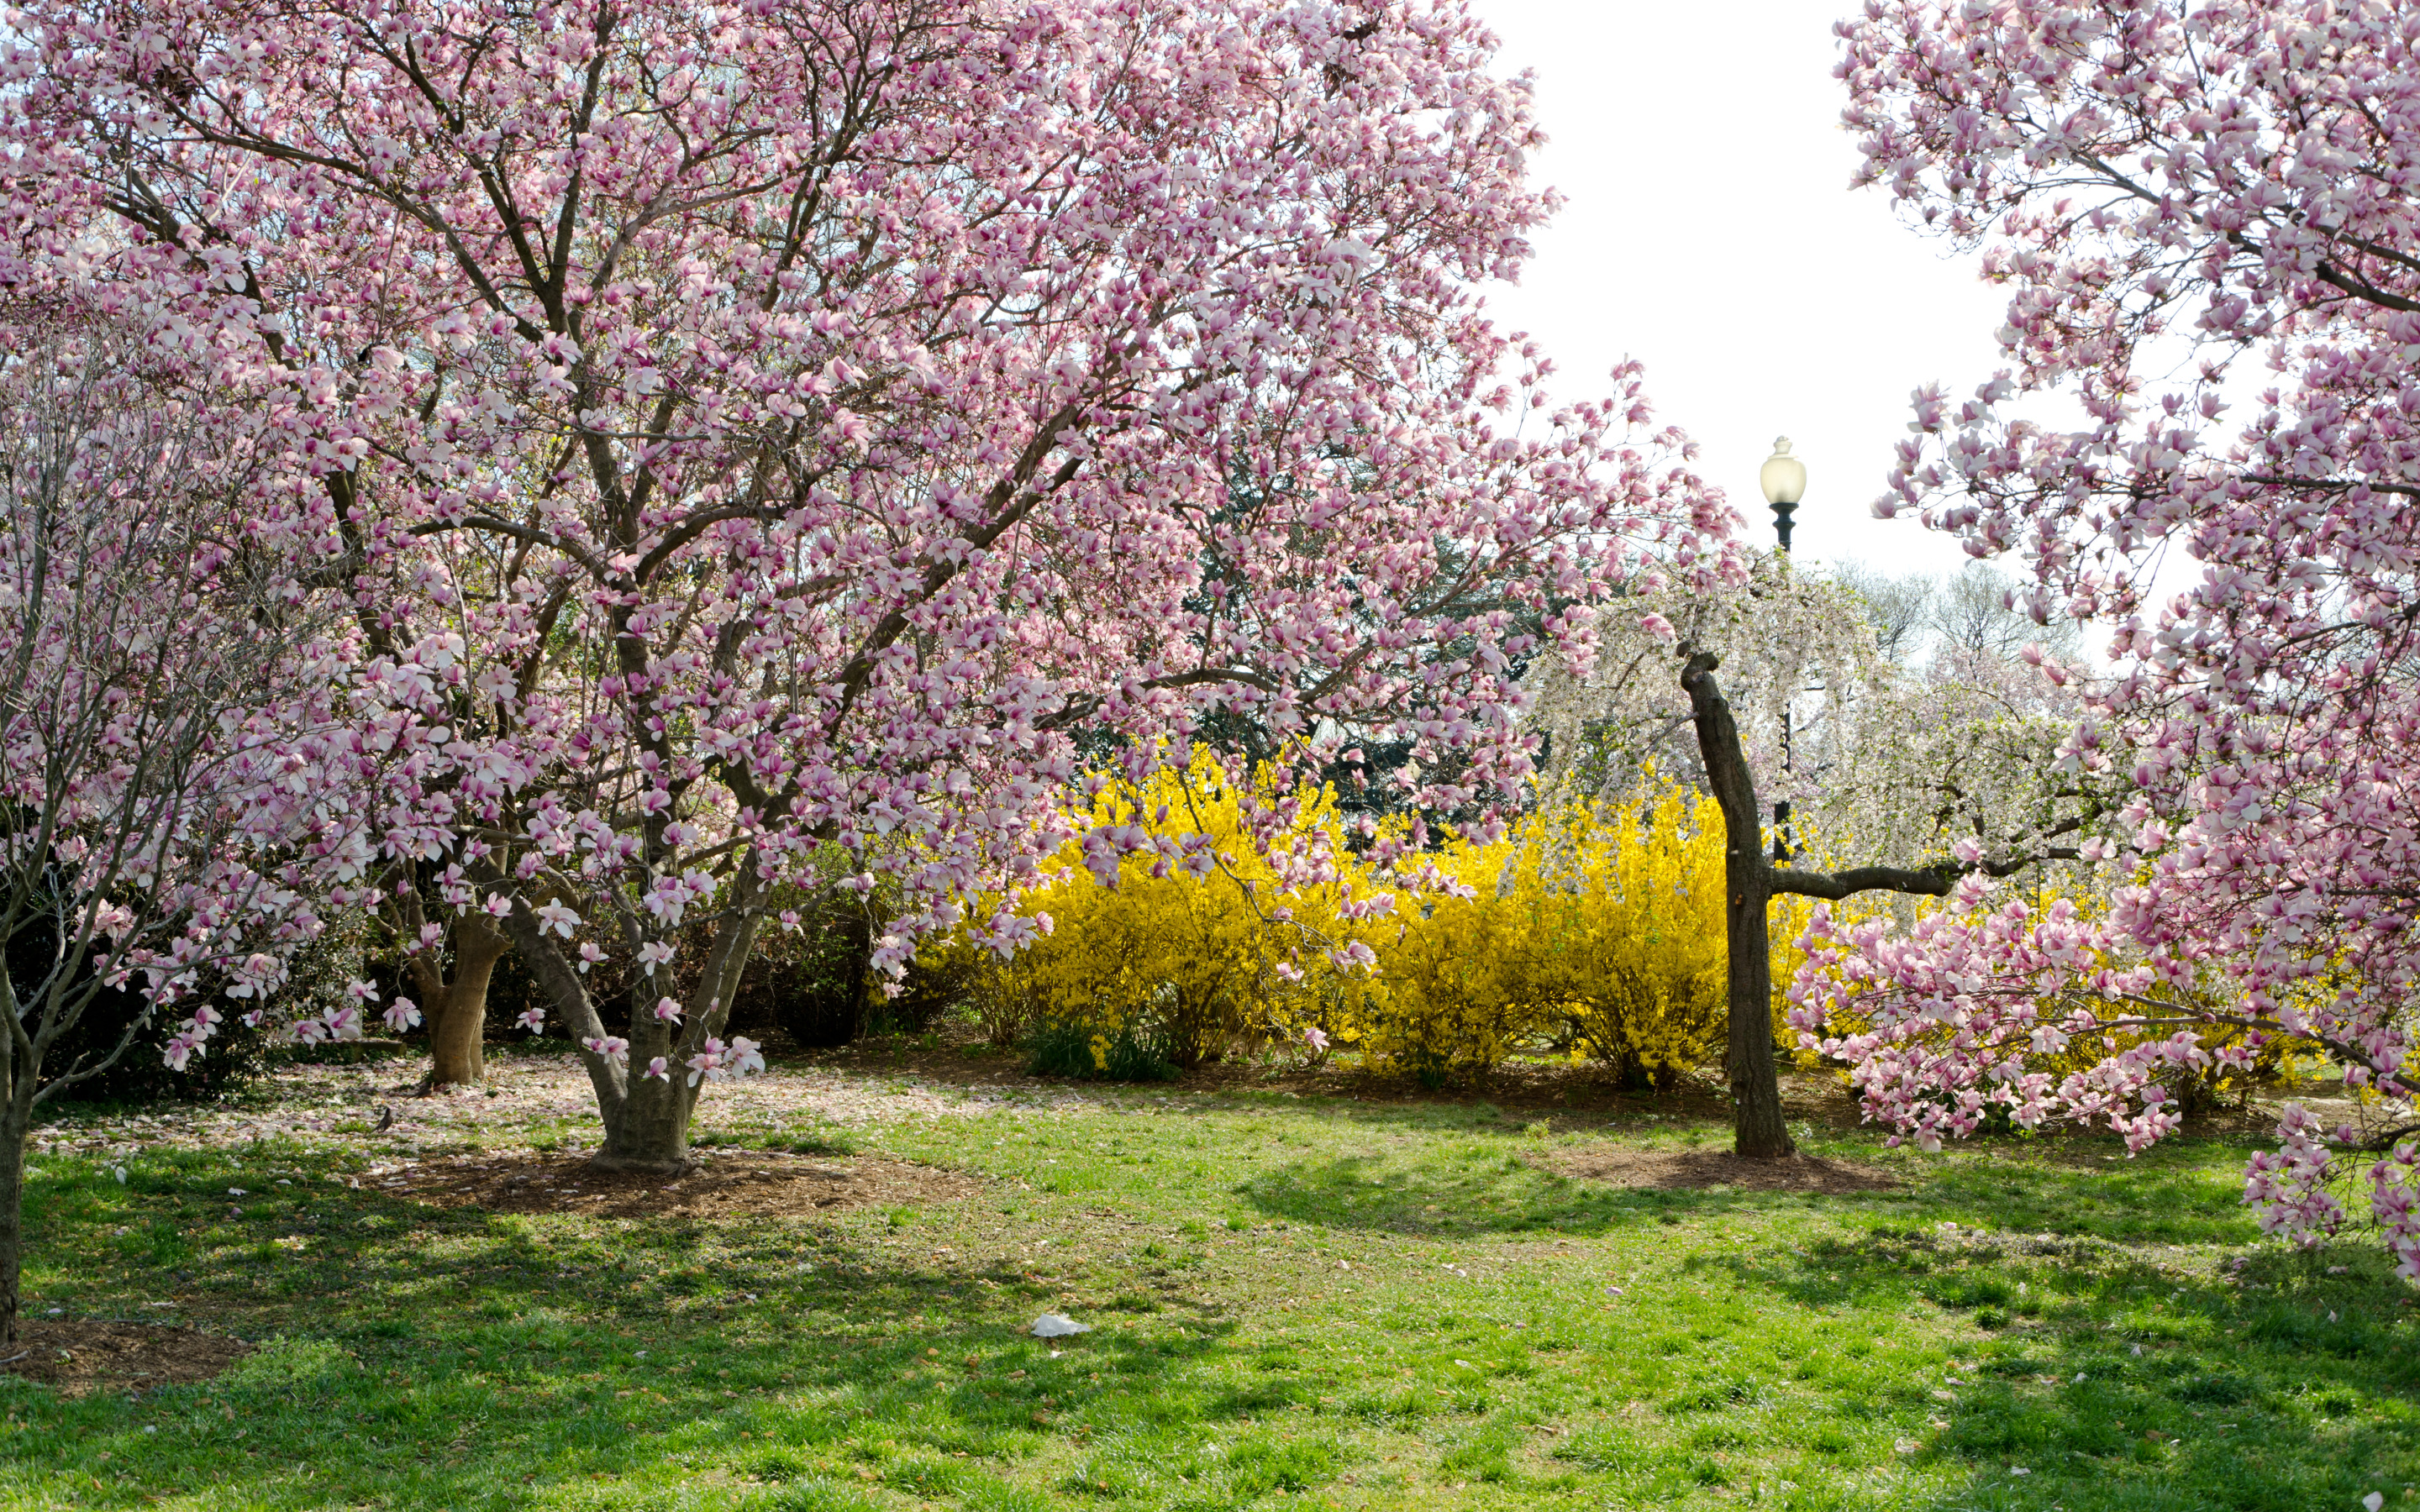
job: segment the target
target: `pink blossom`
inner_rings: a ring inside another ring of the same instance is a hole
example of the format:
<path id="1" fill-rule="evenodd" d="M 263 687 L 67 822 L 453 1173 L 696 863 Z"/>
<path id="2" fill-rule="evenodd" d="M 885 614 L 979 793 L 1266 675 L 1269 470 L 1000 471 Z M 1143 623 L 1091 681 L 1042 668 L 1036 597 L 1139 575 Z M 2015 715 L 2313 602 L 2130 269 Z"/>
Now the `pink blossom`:
<path id="1" fill-rule="evenodd" d="M 708 1037 L 699 1052 L 686 1060 L 690 1072 L 689 1085 L 695 1087 L 703 1081 L 715 1081 L 764 1071 L 765 1063 L 756 1042 L 737 1036 L 727 1045 L 721 1039 Z"/>
<path id="2" fill-rule="evenodd" d="M 618 1064 L 627 1065 L 629 1048 L 628 1040 L 616 1036 L 584 1038 L 582 1042 L 588 1051 Z"/>

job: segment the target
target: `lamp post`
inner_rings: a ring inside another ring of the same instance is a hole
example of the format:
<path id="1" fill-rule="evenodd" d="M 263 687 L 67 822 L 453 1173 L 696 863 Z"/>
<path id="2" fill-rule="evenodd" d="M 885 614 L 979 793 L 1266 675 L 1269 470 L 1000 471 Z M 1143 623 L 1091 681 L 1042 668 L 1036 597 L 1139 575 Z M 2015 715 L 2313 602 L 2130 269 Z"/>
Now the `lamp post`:
<path id="1" fill-rule="evenodd" d="M 1776 439 L 1774 454 L 1761 465 L 1760 486 L 1774 514 L 1779 549 L 1786 561 L 1791 550 L 1793 516 L 1807 486 L 1806 464 L 1792 455 L 1792 442 L 1784 436 Z M 1774 804 L 1775 833 L 1773 856 L 1777 863 L 1790 860 L 1789 825 L 1792 807 L 1786 796 Z M 1792 710 L 1786 694 L 1783 714 L 1782 745 L 1785 776 L 1792 772 Z"/>

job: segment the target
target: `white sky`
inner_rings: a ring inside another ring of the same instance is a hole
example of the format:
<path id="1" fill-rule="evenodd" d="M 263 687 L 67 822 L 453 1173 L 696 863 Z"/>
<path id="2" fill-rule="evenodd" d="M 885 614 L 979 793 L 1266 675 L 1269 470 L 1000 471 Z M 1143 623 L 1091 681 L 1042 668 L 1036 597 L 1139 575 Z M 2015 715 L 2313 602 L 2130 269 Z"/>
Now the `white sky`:
<path id="1" fill-rule="evenodd" d="M 1476 0 L 1503 42 L 1499 72 L 1533 69 L 1548 147 L 1532 164 L 1534 180 L 1561 190 L 1568 204 L 1541 236 L 1522 285 L 1490 293 L 1498 324 L 1535 334 L 1559 367 L 1551 386 L 1562 398 L 1605 393 L 1606 371 L 1625 356 L 1640 359 L 1657 412 L 1700 442 L 1697 471 L 1725 490 L 1768 540 L 1771 523 L 1756 478 L 1776 435 L 1789 435 L 1810 474 L 1793 541 L 1803 558 L 1859 560 L 1891 572 L 1955 570 L 1966 558 L 1951 538 L 1925 531 L 1911 516 L 1885 522 L 1869 514 L 1908 422 L 1910 391 L 1935 379 L 1962 397 L 2001 365 L 1992 333 L 2004 320 L 2005 297 L 1979 283 L 1976 264 L 1900 224 L 1885 191 L 1848 189 L 1860 155 L 1838 118 L 1847 95 L 1830 73 L 1838 54 L 1830 23 L 1855 0 Z"/>

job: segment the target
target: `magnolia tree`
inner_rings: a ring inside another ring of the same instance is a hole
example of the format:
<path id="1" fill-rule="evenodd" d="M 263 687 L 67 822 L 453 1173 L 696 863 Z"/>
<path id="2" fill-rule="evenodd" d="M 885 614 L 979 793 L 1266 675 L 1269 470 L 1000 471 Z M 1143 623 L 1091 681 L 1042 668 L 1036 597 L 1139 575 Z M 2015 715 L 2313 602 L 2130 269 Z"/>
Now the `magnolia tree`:
<path id="1" fill-rule="evenodd" d="M 238 510 L 253 459 L 148 388 L 143 352 L 114 336 L 103 312 L 70 305 L 7 327 L 8 357 L 0 361 L 0 1344 L 16 1340 L 25 1144 L 38 1107 L 116 1062 L 161 1012 L 186 1017 L 168 1052 L 177 1065 L 199 1053 L 226 1012 L 256 1012 L 283 980 L 287 956 L 319 932 L 313 900 L 366 862 L 362 837 L 345 827 L 343 796 L 365 779 L 342 700 L 347 659 L 272 563 L 245 548 Z M 146 1004 L 113 1044 L 65 1059 L 51 1053 L 104 994 L 137 991 Z M 317 1038 L 354 1033 L 358 1008 L 346 1002 L 312 1020 Z"/>
<path id="2" fill-rule="evenodd" d="M 2255 1157 L 2245 1190 L 2274 1231 L 2314 1240 L 2347 1222 L 2343 1186 L 2358 1187 L 2411 1276 L 2420 1277 L 2411 1104 L 2420 824 L 2415 818 L 2414 548 L 2420 483 L 2420 212 L 2408 166 L 2420 152 L 2420 25 L 2403 7 L 2245 1 L 1953 6 L 1880 1 L 1839 28 L 1866 182 L 1886 185 L 1916 221 L 1983 255 L 1988 274 L 2012 291 L 2001 341 L 2011 364 L 1962 404 L 1928 390 L 1882 508 L 1914 510 L 1979 551 L 2021 554 L 2037 614 L 2111 619 L 2121 671 L 2067 751 L 2070 764 L 2117 756 L 2135 789 L 2125 825 L 2147 856 L 2102 916 L 2002 902 L 1978 892 L 1909 935 L 1878 927 L 1833 935 L 1850 988 L 1809 1006 L 1862 1017 L 1820 1042 L 1855 1061 L 1872 1112 L 1926 1139 L 1964 1132 L 1994 1106 L 2028 1126 L 2057 1119 L 2108 1123 L 2137 1148 L 2175 1128 L 2173 1079 L 2290 1045 L 2325 1056 L 2373 1111 L 2368 1155 L 2339 1152 L 2366 1137 L 2288 1106 L 2280 1152 Z M 2071 395 L 2085 418 L 2071 428 L 1999 417 L 1995 405 L 2038 390 Z M 2182 557 L 2198 563 L 2198 581 L 2154 611 L 2150 569 Z"/>
<path id="3" fill-rule="evenodd" d="M 2074 698 L 2057 681 L 2069 675 L 2039 652 L 2007 657 L 1949 643 L 1913 669 L 1883 656 L 1863 592 L 1850 583 L 1767 558 L 1744 578 L 1696 591 L 1652 590 L 1630 600 L 1631 620 L 1603 634 L 1592 668 L 1545 659 L 1528 676 L 1553 774 L 1589 793 L 1624 785 L 1650 764 L 1686 773 L 1713 795 L 1728 831 L 1729 1074 L 1741 1154 L 1774 1157 L 1791 1152 L 1775 1063 L 1768 912 L 1776 894 L 1842 899 L 1871 890 L 1944 897 L 1963 875 L 2005 876 L 2101 855 L 2113 799 L 2106 768 L 2057 762 L 2059 748 L 2073 729 Z M 1735 691 L 1727 696 L 1714 673 L 1720 668 Z"/>
<path id="4" fill-rule="evenodd" d="M 1003 950 L 1035 926 L 1002 902 L 1059 843 L 1078 735 L 1140 775 L 1220 716 L 1274 732 L 1306 768 L 1378 739 L 1411 741 L 1432 807 L 1464 808 L 1518 789 L 1530 765 L 1509 671 L 1543 634 L 1585 657 L 1592 608 L 1646 551 L 1675 574 L 1718 571 L 1729 514 L 1664 459 L 1629 372 L 1610 402 L 1546 409 L 1540 363 L 1485 323 L 1470 287 L 1514 272 L 1549 199 L 1521 180 L 1536 135 L 1527 87 L 1487 72 L 1492 41 L 1460 5 L 843 0 L 814 6 L 595 3 L 487 8 L 401 3 L 296 12 L 193 0 L 129 9 L 68 2 L 18 12 L 8 130 L 24 162 L 10 207 L 179 349 L 249 387 L 292 466 L 254 500 L 263 538 L 320 554 L 312 588 L 349 606 L 396 764 L 380 830 L 444 907 L 489 916 L 514 945 L 579 1042 L 605 1119 L 607 1164 L 677 1165 L 701 1084 L 760 1063 L 722 1026 L 756 935 L 829 885 L 901 901 L 874 962 L 894 979 L 923 934 L 959 928 Z M 1204 842 L 1103 823 L 1078 836 L 1100 866 L 1155 845 L 1170 867 L 1215 864 Z M 608 957 L 651 980 L 624 1034 L 603 1023 L 582 973 Z M 64 229 L 98 211 L 121 227 L 103 252 Z M 702 961 L 674 963 L 675 932 L 711 925 Z"/>

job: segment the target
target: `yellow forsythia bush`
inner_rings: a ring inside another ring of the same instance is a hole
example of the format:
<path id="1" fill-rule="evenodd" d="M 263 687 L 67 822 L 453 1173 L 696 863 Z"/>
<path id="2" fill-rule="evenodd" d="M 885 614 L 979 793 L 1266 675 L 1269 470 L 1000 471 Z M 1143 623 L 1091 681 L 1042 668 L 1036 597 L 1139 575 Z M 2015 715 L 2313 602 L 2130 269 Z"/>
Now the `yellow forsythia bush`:
<path id="1" fill-rule="evenodd" d="M 1423 856 L 1429 883 L 1416 888 L 1373 873 L 1349 857 L 1333 793 L 1304 788 L 1281 848 L 1338 855 L 1335 879 L 1291 891 L 1245 830 L 1240 795 L 1213 757 L 1198 751 L 1185 770 L 1164 772 L 1139 785 L 1111 783 L 1076 817 L 1097 825 L 1137 824 L 1166 837 L 1203 834 L 1221 864 L 1198 872 L 1142 855 L 1123 860 L 1115 887 L 1101 887 L 1073 845 L 1045 867 L 1047 883 L 1026 897 L 1023 911 L 1050 919 L 1049 932 L 1013 958 L 987 965 L 976 1003 L 996 1039 L 1024 1033 L 1043 1070 L 1132 1078 L 1316 1031 L 1332 1046 L 1359 1049 L 1372 1064 L 1432 1082 L 1481 1072 L 1518 1050 L 1544 1050 L 1603 1062 L 1626 1083 L 1662 1084 L 1719 1060 L 1726 1034 L 1723 834 L 1718 810 L 1682 784 L 1652 781 L 1630 800 L 1600 805 L 1552 801 L 1494 840 L 1452 839 Z M 1775 918 L 1776 980 L 1795 964 L 1791 920 Z M 1393 910 L 1356 918 L 1347 903 L 1391 892 Z M 1365 946 L 1375 966 L 1337 964 L 1330 951 Z M 1281 798 L 1264 776 L 1255 801 Z"/>
<path id="2" fill-rule="evenodd" d="M 1505 889 L 1507 866 L 1514 861 L 1513 844 L 1452 841 L 1429 859 L 1456 890 L 1450 894 L 1397 892 L 1395 918 L 1373 920 L 1368 931 L 1378 966 L 1336 1003 L 1336 1038 L 1360 1041 L 1371 1059 L 1431 1083 L 1490 1066 L 1545 1031 L 1556 1007 L 1542 989 L 1554 976 L 1537 958 L 1555 937 L 1559 903 L 1514 872 L 1512 887 Z"/>
<path id="3" fill-rule="evenodd" d="M 1549 1046 L 1606 1063 L 1625 1083 L 1666 1083 L 1717 1057 L 1726 1035 L 1723 836 L 1715 810 L 1680 784 L 1654 781 L 1630 799 L 1603 805 L 1552 803 L 1495 842 L 1453 841 L 1435 859 L 1440 872 L 1472 889 L 1472 897 L 1404 900 L 1394 928 L 1375 930 L 1379 974 L 1364 995 L 1371 1054 L 1427 1082 L 1483 1070 L 1522 1045 Z"/>
<path id="4" fill-rule="evenodd" d="M 1714 805 L 1677 784 L 1664 784 L 1594 812 L 1573 805 L 1551 812 L 1570 833 L 1557 853 L 1578 890 L 1571 918 L 1564 992 L 1583 1052 L 1612 1066 L 1623 1081 L 1664 1085 L 1720 1055 L 1728 1035 L 1724 831 Z"/>
<path id="5" fill-rule="evenodd" d="M 1336 971 L 1303 945 L 1306 930 L 1337 933 L 1336 908 L 1354 880 L 1288 893 L 1244 827 L 1241 797 L 1213 757 L 1198 751 L 1184 771 L 1162 771 L 1141 785 L 1111 784 L 1078 817 L 1099 826 L 1134 823 L 1164 835 L 1203 834 L 1219 863 L 1200 875 L 1144 855 L 1123 859 L 1114 889 L 1100 886 L 1072 844 L 1044 867 L 1050 883 L 1026 897 L 1022 911 L 1050 918 L 1049 933 L 992 970 L 979 993 L 978 1011 L 1000 1018 L 1025 1017 L 1028 1035 L 1076 1045 L 1077 1063 L 1046 1067 L 1079 1072 L 1088 1055 L 1097 1074 L 1118 1072 L 1117 1061 L 1190 1066 L 1316 1020 L 1316 997 Z M 1341 822 L 1330 792 L 1307 792 L 1287 845 L 1341 840 Z"/>

